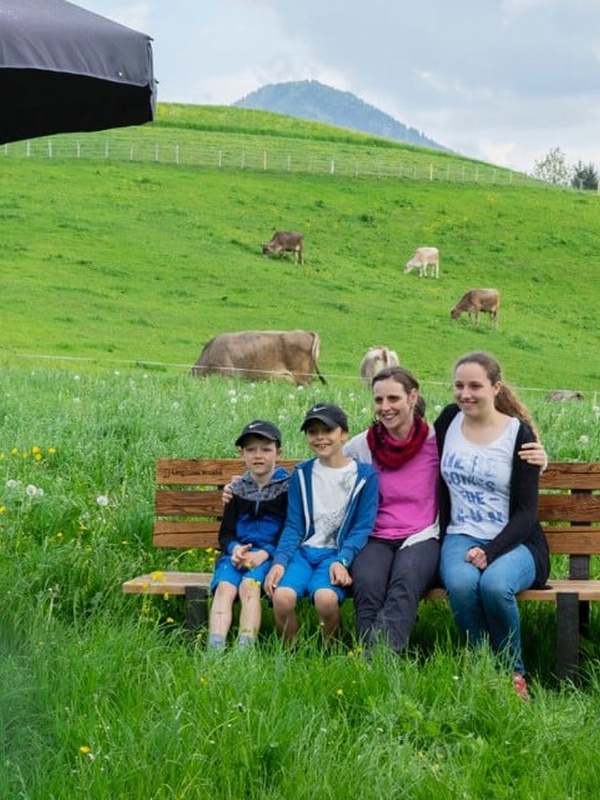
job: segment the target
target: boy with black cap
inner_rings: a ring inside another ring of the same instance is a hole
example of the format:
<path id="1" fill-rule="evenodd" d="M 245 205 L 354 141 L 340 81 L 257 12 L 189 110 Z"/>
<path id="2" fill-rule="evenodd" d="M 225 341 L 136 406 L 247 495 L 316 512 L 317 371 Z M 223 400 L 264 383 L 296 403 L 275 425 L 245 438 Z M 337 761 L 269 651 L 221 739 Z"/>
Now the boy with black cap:
<path id="1" fill-rule="evenodd" d="M 301 428 L 306 434 L 309 446 L 317 456 L 298 465 L 290 480 L 286 521 L 265 584 L 265 591 L 272 600 L 277 630 L 289 641 L 297 634 L 298 624 L 295 609 L 298 598 L 308 594 L 318 612 L 326 643 L 336 634 L 340 623 L 339 607 L 352 580 L 348 570 L 355 556 L 364 546 L 374 526 L 378 497 L 378 478 L 373 466 L 343 455 L 343 447 L 348 437 L 348 422 L 345 412 L 334 404 L 316 404 L 307 412 Z"/>
<path id="2" fill-rule="evenodd" d="M 289 474 L 276 464 L 281 452 L 281 431 L 273 423 L 263 420 L 255 420 L 246 425 L 235 443 L 246 466 L 246 472 L 231 485 L 232 497 L 225 507 L 219 533 L 219 546 L 222 554 L 217 563 L 211 586 L 213 594 L 209 626 L 209 648 L 225 648 L 227 635 L 231 626 L 235 599 L 239 595 L 241 602 L 238 645 L 244 646 L 254 642 L 261 620 L 261 586 L 268 571 L 278 538 L 283 527 L 286 513 Z"/>

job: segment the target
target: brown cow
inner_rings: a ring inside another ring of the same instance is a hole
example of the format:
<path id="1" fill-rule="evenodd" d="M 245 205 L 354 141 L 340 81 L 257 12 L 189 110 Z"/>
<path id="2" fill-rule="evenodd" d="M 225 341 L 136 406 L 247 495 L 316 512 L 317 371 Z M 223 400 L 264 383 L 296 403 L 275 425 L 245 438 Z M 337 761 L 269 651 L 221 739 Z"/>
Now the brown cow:
<path id="1" fill-rule="evenodd" d="M 281 256 L 286 252 L 293 252 L 295 257 L 295 263 L 304 263 L 303 242 L 303 237 L 301 233 L 290 231 L 276 231 L 270 241 L 264 244 L 262 248 L 262 252 L 265 257 L 272 253 L 278 254 Z"/>
<path id="2" fill-rule="evenodd" d="M 374 346 L 369 348 L 362 360 L 360 366 L 360 375 L 361 379 L 366 386 L 370 388 L 374 375 L 383 368 L 399 365 L 399 360 L 396 352 L 384 346 Z"/>
<path id="3" fill-rule="evenodd" d="M 453 320 L 459 318 L 462 313 L 468 313 L 470 321 L 478 325 L 479 321 L 479 314 L 482 312 L 490 314 L 490 320 L 493 325 L 497 325 L 499 316 L 499 310 L 500 298 L 499 293 L 496 289 L 488 288 L 482 288 L 468 290 L 452 309 L 450 313 Z"/>
<path id="4" fill-rule="evenodd" d="M 228 377 L 252 380 L 273 380 L 282 379 L 297 385 L 308 385 L 316 375 L 322 383 L 326 384 L 326 380 L 318 369 L 317 362 L 320 346 L 319 335 L 313 332 L 301 330 L 292 331 L 252 331 L 221 334 L 210 340 L 204 347 L 192 371 L 192 376 L 201 377 L 211 373 L 217 373 Z"/>

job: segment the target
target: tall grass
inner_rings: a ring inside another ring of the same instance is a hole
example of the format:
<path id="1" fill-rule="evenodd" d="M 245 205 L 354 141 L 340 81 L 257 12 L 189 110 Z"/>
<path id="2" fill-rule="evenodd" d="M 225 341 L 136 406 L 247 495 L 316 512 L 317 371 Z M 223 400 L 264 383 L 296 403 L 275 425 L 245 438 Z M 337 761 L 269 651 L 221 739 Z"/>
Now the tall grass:
<path id="1" fill-rule="evenodd" d="M 234 456 L 233 442 L 245 422 L 259 414 L 274 419 L 282 427 L 286 456 L 301 457 L 307 452 L 298 426 L 306 408 L 318 399 L 334 400 L 347 409 L 355 432 L 369 423 L 369 396 L 363 386 L 297 389 L 283 385 L 238 383 L 215 378 L 204 380 L 140 370 L 96 373 L 5 367 L 1 371 L 0 435 L 0 797 L 39 800 L 146 798 L 314 798 L 403 796 L 421 798 L 576 798 L 594 796 L 600 771 L 589 755 L 598 744 L 600 626 L 594 607 L 583 688 L 556 685 L 553 675 L 555 613 L 548 603 L 523 605 L 524 644 L 535 701 L 526 706 L 513 695 L 507 674 L 487 650 L 473 653 L 462 650 L 445 603 L 424 605 L 407 653 L 399 658 L 382 649 L 367 664 L 353 640 L 352 605 L 344 606 L 344 639 L 328 654 L 322 650 L 313 609 L 302 608 L 303 630 L 297 650 L 290 653 L 279 645 L 268 609 L 260 642 L 255 651 L 207 655 L 203 635 L 191 641 L 182 629 L 183 610 L 178 599 L 124 596 L 120 581 L 156 566 L 203 567 L 195 553 L 154 553 L 151 546 L 153 469 L 156 456 Z M 600 458 L 597 416 L 591 402 L 551 404 L 535 393 L 528 399 L 551 457 Z M 424 386 L 431 412 L 448 398 L 444 388 Z"/>

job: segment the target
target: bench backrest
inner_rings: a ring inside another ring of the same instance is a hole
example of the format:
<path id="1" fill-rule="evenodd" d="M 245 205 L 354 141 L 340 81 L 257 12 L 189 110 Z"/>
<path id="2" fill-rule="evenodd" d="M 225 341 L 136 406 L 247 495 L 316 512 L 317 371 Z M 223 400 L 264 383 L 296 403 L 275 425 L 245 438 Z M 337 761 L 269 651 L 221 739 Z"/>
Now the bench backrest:
<path id="1" fill-rule="evenodd" d="M 157 547 L 192 548 L 217 548 L 217 538 L 222 512 L 222 488 L 231 480 L 232 476 L 241 474 L 244 465 L 238 458 L 226 459 L 158 459 L 156 470 L 155 517 L 153 543 Z M 548 540 L 551 552 L 571 556 L 571 578 L 589 578 L 589 556 L 600 553 L 600 462 L 583 463 L 551 462 L 541 477 L 538 513 Z M 280 465 L 291 470 L 298 460 L 281 460 Z"/>

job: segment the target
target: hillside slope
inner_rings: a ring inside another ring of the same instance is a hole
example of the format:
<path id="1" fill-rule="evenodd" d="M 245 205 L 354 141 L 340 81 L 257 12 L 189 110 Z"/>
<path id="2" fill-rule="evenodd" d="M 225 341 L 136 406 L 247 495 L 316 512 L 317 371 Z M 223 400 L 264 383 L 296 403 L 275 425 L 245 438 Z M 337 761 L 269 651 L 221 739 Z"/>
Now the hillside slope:
<path id="1" fill-rule="evenodd" d="M 124 364 L 188 372 L 208 338 L 226 330 L 307 328 L 317 331 L 322 339 L 320 366 L 331 382 L 360 388 L 357 364 L 368 345 L 390 345 L 423 380 L 446 383 L 454 357 L 469 349 L 490 349 L 503 360 L 510 381 L 542 390 L 558 387 L 600 392 L 600 367 L 596 358 L 600 293 L 595 264 L 598 196 L 533 183 L 524 186 L 464 183 L 451 155 L 440 153 L 458 179 L 439 180 L 267 170 L 263 165 L 198 166 L 172 157 L 161 160 L 177 141 L 199 151 L 209 138 L 216 151 L 224 153 L 249 142 L 248 115 L 266 113 L 227 108 L 227 124 L 206 133 L 206 109 L 188 107 L 186 126 L 145 127 L 93 138 L 104 145 L 95 157 L 87 157 L 89 137 L 77 137 L 79 156 L 59 156 L 59 139 L 53 139 L 52 158 L 40 142 L 40 149 L 8 148 L 2 160 L 3 173 L 0 312 L 3 320 L 2 359 L 34 364 L 57 359 L 84 368 L 114 369 Z M 499 330 L 493 330 L 485 318 L 477 329 L 464 318 L 453 323 L 448 312 L 465 290 L 480 286 L 496 287 L 502 295 Z M 298 229 L 305 235 L 306 265 L 300 268 L 287 258 L 263 258 L 260 248 L 276 229 Z M 438 281 L 402 273 L 402 265 L 419 245 L 436 245 L 442 254 Z M 301 163 L 318 143 L 325 149 L 339 144 L 310 138 L 311 123 L 302 123 L 304 139 L 280 132 L 277 141 Z M 350 159 L 353 147 L 377 163 L 382 154 L 358 136 L 343 143 Z M 412 148 L 415 157 L 429 164 L 431 151 Z M 128 155 L 116 161 L 117 143 Z M 586 286 L 586 303 L 581 303 L 581 286 Z"/>

